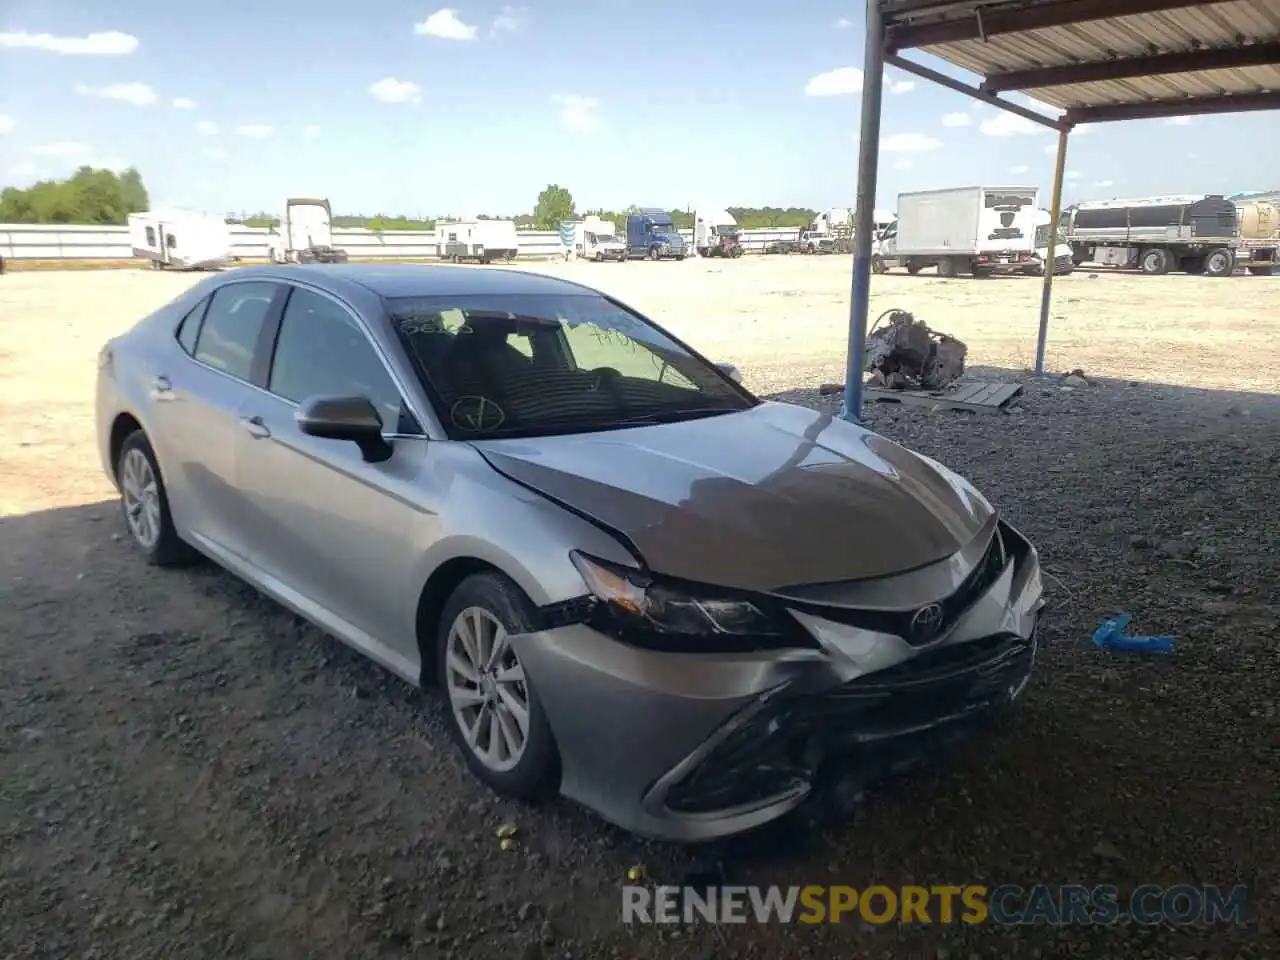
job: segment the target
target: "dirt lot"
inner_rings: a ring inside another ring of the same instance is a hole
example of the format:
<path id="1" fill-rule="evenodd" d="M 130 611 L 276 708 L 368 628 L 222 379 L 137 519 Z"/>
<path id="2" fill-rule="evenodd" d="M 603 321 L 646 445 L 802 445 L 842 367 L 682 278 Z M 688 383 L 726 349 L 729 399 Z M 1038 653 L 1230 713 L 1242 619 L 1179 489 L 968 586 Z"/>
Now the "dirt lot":
<path id="1" fill-rule="evenodd" d="M 1071 275 L 1058 281 L 1048 365 L 1087 370 L 1091 386 L 1031 383 L 1012 413 L 979 418 L 877 407 L 868 414 L 874 428 L 968 473 L 1038 544 L 1051 577 L 1047 645 L 1024 707 L 1001 728 L 947 765 L 886 787 L 850 822 L 813 829 L 793 825 L 698 854 L 630 839 L 565 803 L 536 811 L 496 799 L 469 777 L 443 734 L 435 696 L 411 690 L 211 566 L 172 574 L 146 569 L 131 550 L 93 443 L 91 401 L 96 351 L 104 340 L 193 280 L 180 275 L 115 271 L 0 276 L 0 956 L 17 958 L 644 957 L 1272 957 L 1280 924 L 1280 633 L 1280 485 L 1280 279 Z M 619 885 L 638 862 L 656 883 L 713 875 L 728 883 L 979 883 L 1248 884 L 1256 910 L 1244 929 L 903 926 L 626 928 L 619 923 Z M 817 405 L 816 384 L 842 379 L 849 277 L 842 259 L 745 259 L 737 262 L 547 266 L 615 292 L 715 358 L 737 362 L 755 391 Z M 1020 370 L 1033 362 L 1040 284 L 1032 279 L 978 281 L 875 277 L 872 312 L 900 306 L 969 343 L 971 363 Z M 1136 630 L 1177 636 L 1171 659 L 1095 651 L 1088 638 L 1102 618 L 1131 610 Z M 518 827 L 514 848 L 501 851 L 494 831 L 505 822 Z"/>

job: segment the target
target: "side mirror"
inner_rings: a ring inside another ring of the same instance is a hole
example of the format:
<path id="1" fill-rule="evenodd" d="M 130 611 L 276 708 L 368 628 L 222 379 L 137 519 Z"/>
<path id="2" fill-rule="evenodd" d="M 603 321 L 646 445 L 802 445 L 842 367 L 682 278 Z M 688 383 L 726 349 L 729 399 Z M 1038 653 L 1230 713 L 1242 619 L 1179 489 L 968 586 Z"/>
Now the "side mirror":
<path id="1" fill-rule="evenodd" d="M 715 365 L 721 372 L 735 382 L 740 384 L 742 379 L 739 369 L 733 364 L 725 362 L 718 362 Z"/>
<path id="2" fill-rule="evenodd" d="M 313 437 L 353 442 L 359 447 L 364 460 L 368 462 L 381 462 L 389 459 L 393 451 L 392 445 L 382 437 L 383 423 L 377 410 L 370 400 L 362 396 L 314 396 L 303 401 L 294 417 L 302 433 Z"/>

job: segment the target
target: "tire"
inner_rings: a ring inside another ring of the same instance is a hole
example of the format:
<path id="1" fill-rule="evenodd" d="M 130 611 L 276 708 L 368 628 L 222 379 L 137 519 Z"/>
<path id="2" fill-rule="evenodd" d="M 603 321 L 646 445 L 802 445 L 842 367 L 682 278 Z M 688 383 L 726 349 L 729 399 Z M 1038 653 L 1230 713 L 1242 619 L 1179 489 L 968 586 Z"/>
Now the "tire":
<path id="1" fill-rule="evenodd" d="M 1172 258 L 1168 251 L 1162 248 L 1149 248 L 1141 252 L 1139 259 L 1139 269 L 1146 275 L 1160 275 L 1167 274 L 1172 264 Z"/>
<path id="2" fill-rule="evenodd" d="M 921 265 L 916 261 L 909 261 L 906 267 L 907 273 L 912 276 L 918 275 L 921 269 Z"/>
<path id="3" fill-rule="evenodd" d="M 1247 269 L 1250 274 L 1256 276 L 1272 276 L 1274 271 L 1274 265 L 1270 265 L 1249 266 Z"/>
<path id="4" fill-rule="evenodd" d="M 993 275 L 994 271 L 991 267 L 977 266 L 972 267 L 972 277 L 983 279 L 989 278 Z"/>
<path id="5" fill-rule="evenodd" d="M 1214 277 L 1227 277 L 1233 275 L 1235 264 L 1235 257 L 1233 252 L 1230 248 L 1222 247 L 1211 250 L 1205 257 L 1205 274 Z"/>
<path id="6" fill-rule="evenodd" d="M 536 631 L 535 609 L 520 589 L 508 578 L 495 572 L 472 575 L 460 584 L 446 602 L 436 634 L 437 675 L 442 688 L 447 727 L 474 775 L 498 793 L 523 800 L 538 800 L 551 794 L 557 785 L 559 762 L 552 734 L 539 699 L 514 651 L 507 647 L 494 669 L 477 671 L 483 675 L 479 686 L 468 682 L 453 664 L 473 660 L 458 629 L 477 621 L 488 629 L 500 626 L 506 637 Z M 525 706 L 527 719 L 523 744 L 513 752 L 503 731 L 520 732 L 518 722 L 508 706 L 513 700 Z M 473 709 L 479 744 L 473 748 L 463 724 L 470 724 Z M 523 681 L 499 682 L 498 677 L 518 670 Z M 476 705 L 464 702 L 477 694 L 487 698 Z M 495 741 L 488 738 L 497 716 L 499 720 Z M 480 659 L 487 659 L 488 651 L 479 649 Z"/>
<path id="7" fill-rule="evenodd" d="M 888 269 L 882 257 L 872 257 L 871 262 L 871 269 L 873 274 L 884 274 L 888 272 Z"/>
<path id="8" fill-rule="evenodd" d="M 937 276 L 945 278 L 952 278 L 956 276 L 957 272 L 956 264 L 953 258 L 945 257 L 938 261 L 936 269 Z"/>
<path id="9" fill-rule="evenodd" d="M 117 484 L 121 492 L 122 514 L 131 537 L 149 565 L 160 567 L 181 566 L 198 559 L 199 554 L 178 536 L 173 522 L 159 465 L 146 434 L 137 429 L 124 440 L 114 467 Z"/>
<path id="10" fill-rule="evenodd" d="M 648 254 L 648 259 L 655 262 L 659 261 L 661 259 L 659 247 L 655 246 L 649 249 Z"/>

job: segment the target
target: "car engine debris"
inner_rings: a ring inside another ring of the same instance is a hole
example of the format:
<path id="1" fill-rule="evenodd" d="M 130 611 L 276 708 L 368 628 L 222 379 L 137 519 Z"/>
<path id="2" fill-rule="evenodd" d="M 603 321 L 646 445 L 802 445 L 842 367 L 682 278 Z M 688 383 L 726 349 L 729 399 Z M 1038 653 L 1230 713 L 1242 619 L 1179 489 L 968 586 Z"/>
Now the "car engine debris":
<path id="1" fill-rule="evenodd" d="M 907 311 L 894 309 L 881 315 L 867 336 L 865 370 L 872 373 L 866 385 L 896 390 L 919 389 L 935 391 L 944 389 L 962 376 L 967 348 L 964 343 L 949 335 L 934 331 Z"/>

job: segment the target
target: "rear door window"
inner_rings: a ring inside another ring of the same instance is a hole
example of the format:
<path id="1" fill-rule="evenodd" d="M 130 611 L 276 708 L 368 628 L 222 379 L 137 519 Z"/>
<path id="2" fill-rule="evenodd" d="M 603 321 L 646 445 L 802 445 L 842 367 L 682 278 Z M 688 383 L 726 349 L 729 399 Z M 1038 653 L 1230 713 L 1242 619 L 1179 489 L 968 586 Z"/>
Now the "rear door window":
<path id="1" fill-rule="evenodd" d="M 194 354 L 196 359 L 237 378 L 249 381 L 256 345 L 277 286 L 269 281 L 231 282 L 213 294 L 199 331 Z"/>

